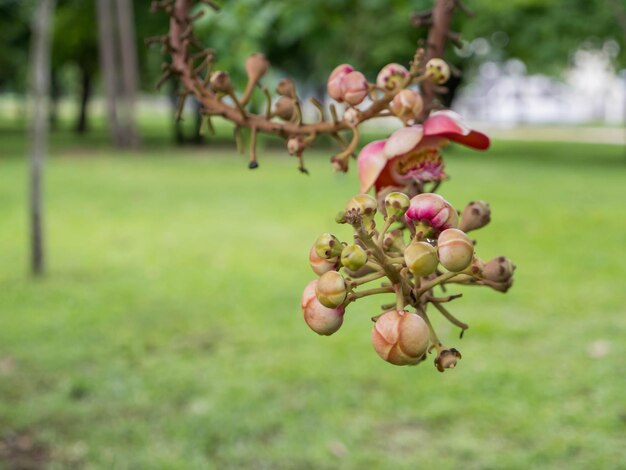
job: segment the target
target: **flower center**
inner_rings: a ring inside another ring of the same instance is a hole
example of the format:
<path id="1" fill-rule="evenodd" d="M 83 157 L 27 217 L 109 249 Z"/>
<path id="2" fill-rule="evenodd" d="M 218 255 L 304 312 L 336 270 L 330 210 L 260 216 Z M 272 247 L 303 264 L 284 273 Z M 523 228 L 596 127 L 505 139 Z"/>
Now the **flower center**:
<path id="1" fill-rule="evenodd" d="M 395 173 L 400 179 L 405 180 L 412 179 L 423 182 L 434 181 L 442 181 L 446 176 L 444 170 L 444 164 L 437 147 L 427 147 L 425 148 L 417 149 L 398 158 L 394 168 Z"/>

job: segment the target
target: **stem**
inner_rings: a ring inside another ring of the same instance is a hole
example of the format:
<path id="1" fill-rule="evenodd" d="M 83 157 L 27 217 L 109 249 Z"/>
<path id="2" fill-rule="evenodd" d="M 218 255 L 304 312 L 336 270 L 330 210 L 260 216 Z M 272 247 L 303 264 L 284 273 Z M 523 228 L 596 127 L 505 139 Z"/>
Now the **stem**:
<path id="1" fill-rule="evenodd" d="M 459 273 L 452 272 L 446 272 L 435 278 L 424 285 L 420 287 L 420 288 L 417 292 L 417 298 L 421 297 L 425 293 L 437 285 L 453 277 Z"/>
<path id="2" fill-rule="evenodd" d="M 464 330 L 468 329 L 469 325 L 459 320 L 455 317 L 444 307 L 440 303 L 436 302 L 432 302 L 436 309 L 448 320 L 453 324 Z"/>
<path id="3" fill-rule="evenodd" d="M 344 309 L 351 303 L 361 298 L 373 295 L 384 293 L 393 293 L 394 291 L 392 287 L 378 287 L 380 288 L 375 288 L 358 292 L 354 292 L 349 294 L 343 304 Z"/>
<path id="4" fill-rule="evenodd" d="M 436 333 L 428 316 L 425 309 L 419 309 L 418 313 L 424 320 L 429 328 L 430 338 L 432 345 L 429 350 L 433 347 L 437 349 L 438 355 L 442 350 L 442 344 L 438 338 Z"/>
<path id="5" fill-rule="evenodd" d="M 402 292 L 401 286 L 395 283 L 393 287 L 396 295 L 396 309 L 399 311 L 403 310 L 405 306 L 404 300 L 404 296 Z"/>
<path id="6" fill-rule="evenodd" d="M 351 280 L 350 282 L 350 286 L 354 287 L 373 281 L 381 278 L 385 276 L 384 272 L 379 271 L 374 273 L 360 277 L 355 280 Z"/>
<path id="7" fill-rule="evenodd" d="M 390 227 L 395 221 L 395 217 L 386 217 L 385 222 L 381 231 L 378 237 L 377 244 L 382 246 L 383 241 L 386 233 Z"/>

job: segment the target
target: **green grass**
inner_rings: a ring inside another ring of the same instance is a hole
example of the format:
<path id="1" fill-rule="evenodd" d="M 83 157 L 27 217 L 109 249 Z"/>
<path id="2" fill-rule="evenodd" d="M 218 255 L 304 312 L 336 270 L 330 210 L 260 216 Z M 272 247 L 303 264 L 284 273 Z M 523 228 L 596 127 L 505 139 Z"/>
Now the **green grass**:
<path id="1" fill-rule="evenodd" d="M 146 153 L 122 153 L 55 142 L 46 177 L 47 277 L 32 281 L 27 272 L 26 170 L 21 145 L 3 136 L 10 153 L 0 161 L 0 365 L 0 437 L 26 432 L 48 448 L 52 468 L 265 468 L 269 469 L 464 468 L 558 468 L 579 469 L 626 468 L 626 298 L 625 165 L 621 149 L 614 146 L 497 143 L 487 155 L 452 148 L 447 159 L 451 178 L 442 191 L 459 208 L 472 199 L 488 199 L 493 209 L 493 223 L 476 234 L 478 252 L 484 259 L 505 253 L 517 263 L 516 283 L 508 295 L 469 287 L 452 311 L 472 325 L 462 341 L 456 330 L 436 319 L 444 341 L 464 353 L 458 368 L 440 375 L 429 361 L 414 368 L 388 366 L 370 348 L 371 317 L 380 301 L 360 301 L 349 309 L 343 328 L 330 338 L 316 336 L 302 320 L 299 304 L 302 287 L 314 276 L 307 265 L 308 247 L 320 232 L 332 230 L 346 236 L 345 226 L 336 230 L 332 218 L 357 188 L 355 173 L 332 174 L 325 153 L 309 154 L 310 177 L 298 174 L 295 160 L 281 154 L 263 154 L 259 171 L 247 171 L 245 159 L 231 152 L 150 147 Z"/>

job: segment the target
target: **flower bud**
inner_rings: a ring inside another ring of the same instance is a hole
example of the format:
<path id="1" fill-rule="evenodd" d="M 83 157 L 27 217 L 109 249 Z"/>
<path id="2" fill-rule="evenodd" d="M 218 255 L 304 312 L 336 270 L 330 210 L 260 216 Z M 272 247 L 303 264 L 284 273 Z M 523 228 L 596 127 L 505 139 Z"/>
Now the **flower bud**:
<path id="1" fill-rule="evenodd" d="M 343 78 L 342 85 L 342 98 L 347 103 L 354 106 L 359 104 L 366 98 L 368 91 L 368 83 L 364 75 L 360 72 L 356 71 L 352 71 Z"/>
<path id="2" fill-rule="evenodd" d="M 406 248 L 404 252 L 404 259 L 407 267 L 416 277 L 424 277 L 433 273 L 436 269 L 439 263 L 439 260 L 437 256 L 437 251 L 431 244 L 424 242 L 411 242 Z"/>
<path id="3" fill-rule="evenodd" d="M 466 232 L 482 228 L 490 222 L 490 217 L 491 213 L 489 204 L 483 201 L 472 201 L 463 210 L 459 227 L 462 231 Z"/>
<path id="4" fill-rule="evenodd" d="M 395 63 L 390 63 L 383 67 L 377 76 L 376 83 L 379 88 L 386 90 L 393 90 L 403 86 L 405 81 L 409 74 L 409 71 L 402 65 Z"/>
<path id="5" fill-rule="evenodd" d="M 309 259 L 310 265 L 313 271 L 319 276 L 327 272 L 332 270 L 336 270 L 337 266 L 338 257 L 335 257 L 328 259 L 323 258 L 317 255 L 316 251 L 316 247 L 317 246 L 313 245 L 310 250 L 309 255 Z"/>
<path id="6" fill-rule="evenodd" d="M 346 213 L 351 213 L 360 215 L 364 225 L 367 229 L 371 230 L 375 227 L 374 220 L 374 216 L 377 210 L 377 202 L 375 198 L 368 194 L 360 194 L 353 197 L 348 203 L 346 207 Z"/>
<path id="7" fill-rule="evenodd" d="M 252 82 L 256 82 L 264 76 L 268 70 L 270 65 L 264 54 L 260 53 L 254 53 L 247 58 L 244 65 L 248 79 Z"/>
<path id="8" fill-rule="evenodd" d="M 444 372 L 448 368 L 454 368 L 462 357 L 460 352 L 454 348 L 451 348 L 447 350 L 442 350 L 438 355 L 434 362 L 436 367 L 440 372 Z"/>
<path id="9" fill-rule="evenodd" d="M 314 245 L 316 254 L 320 257 L 324 259 L 329 259 L 340 256 L 342 251 L 343 247 L 339 240 L 333 235 L 328 233 L 324 233 L 318 237 Z"/>
<path id="10" fill-rule="evenodd" d="M 405 311 L 390 310 L 386 312 L 378 318 L 372 332 L 372 343 L 375 350 L 382 359 L 394 365 L 413 365 L 422 361 L 427 351 L 429 340 L 429 329 L 424 320 L 416 314 Z"/>
<path id="11" fill-rule="evenodd" d="M 277 94 L 293 99 L 295 99 L 296 95 L 295 86 L 292 80 L 286 78 L 282 78 L 279 82 L 276 88 Z"/>
<path id="12" fill-rule="evenodd" d="M 423 109 L 423 100 L 420 94 L 413 90 L 405 89 L 398 92 L 390 103 L 390 109 L 392 113 L 406 122 L 408 120 L 416 117 Z"/>
<path id="13" fill-rule="evenodd" d="M 293 99 L 285 96 L 281 96 L 276 102 L 274 108 L 274 114 L 280 118 L 286 121 L 291 120 L 294 114 L 295 108 Z"/>
<path id="14" fill-rule="evenodd" d="M 505 283 L 511 279 L 516 268 L 516 267 L 508 258 L 501 256 L 493 259 L 486 263 L 482 273 L 483 277 L 488 280 L 500 283 Z"/>
<path id="15" fill-rule="evenodd" d="M 232 84 L 229 76 L 227 72 L 221 71 L 216 71 L 211 74 L 210 79 L 210 88 L 216 92 L 227 93 L 232 92 Z"/>
<path id="16" fill-rule="evenodd" d="M 357 126 L 359 124 L 360 112 L 355 108 L 349 108 L 347 109 L 346 109 L 343 115 L 343 119 L 348 122 L 349 125 L 353 127 Z"/>
<path id="17" fill-rule="evenodd" d="M 450 76 L 450 67 L 443 59 L 439 58 L 432 58 L 427 62 L 426 67 L 426 75 L 432 79 L 437 84 L 441 85 L 447 82 Z"/>
<path id="18" fill-rule="evenodd" d="M 336 67 L 331 73 L 328 79 L 327 84 L 327 90 L 330 97 L 339 102 L 343 102 L 343 81 L 346 75 L 354 71 L 353 67 L 347 64 L 343 64 Z"/>
<path id="19" fill-rule="evenodd" d="M 402 253 L 405 248 L 403 231 L 398 229 L 386 233 L 383 239 L 383 249 L 386 251 L 396 251 Z"/>
<path id="20" fill-rule="evenodd" d="M 357 271 L 363 267 L 367 262 L 368 258 L 367 254 L 364 249 L 360 246 L 356 244 L 352 244 L 344 247 L 344 248 L 341 254 L 341 262 L 344 267 L 353 272 Z"/>
<path id="21" fill-rule="evenodd" d="M 440 263 L 447 269 L 452 272 L 460 272 L 467 268 L 472 262 L 474 251 L 474 246 L 471 239 L 465 233 L 457 229 L 451 228 L 445 230 L 439 235 L 437 243 L 438 253 Z"/>
<path id="22" fill-rule="evenodd" d="M 318 280 L 313 280 L 304 288 L 301 304 L 305 321 L 312 330 L 321 335 L 330 335 L 337 331 L 341 326 L 343 322 L 344 312 L 344 307 L 333 309 L 324 307 L 318 300 L 315 293 Z"/>
<path id="23" fill-rule="evenodd" d="M 320 277 L 316 286 L 316 294 L 317 298 L 322 305 L 329 308 L 337 308 L 343 303 L 346 297 L 347 293 L 346 285 L 343 276 L 336 271 L 328 271 Z"/>
<path id="24" fill-rule="evenodd" d="M 409 208 L 406 213 L 407 222 L 421 225 L 420 229 L 430 231 L 434 236 L 446 229 L 457 226 L 458 222 L 458 216 L 456 211 L 449 202 L 439 195 L 432 193 L 423 193 L 415 196 L 411 199 Z"/>
<path id="25" fill-rule="evenodd" d="M 392 192 L 386 195 L 384 202 L 386 213 L 388 217 L 399 217 L 404 215 L 409 206 L 410 202 L 409 197 L 405 194 L 401 192 Z"/>
<path id="26" fill-rule="evenodd" d="M 288 139 L 287 145 L 288 153 L 293 156 L 299 156 L 303 153 L 305 146 L 304 140 L 302 136 L 293 136 Z"/>

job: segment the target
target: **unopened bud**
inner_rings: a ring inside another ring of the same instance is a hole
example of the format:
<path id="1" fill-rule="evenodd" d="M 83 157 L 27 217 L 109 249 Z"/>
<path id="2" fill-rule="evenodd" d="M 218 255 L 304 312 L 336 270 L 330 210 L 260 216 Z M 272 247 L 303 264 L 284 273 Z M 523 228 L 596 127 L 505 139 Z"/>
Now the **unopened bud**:
<path id="1" fill-rule="evenodd" d="M 305 322 L 312 330 L 321 335 L 330 335 L 337 331 L 343 323 L 344 311 L 343 307 L 333 309 L 323 306 L 318 300 L 316 296 L 316 288 L 318 281 L 317 279 L 308 284 L 303 292 L 301 304 Z"/>
<path id="2" fill-rule="evenodd" d="M 314 244 L 310 250 L 309 255 L 309 259 L 310 265 L 313 271 L 319 276 L 327 272 L 332 270 L 336 270 L 338 258 L 334 257 L 329 259 L 323 258 L 317 255 L 316 248 Z"/>
<path id="3" fill-rule="evenodd" d="M 386 213 L 388 217 L 394 217 L 398 218 L 405 214 L 409 206 L 410 202 L 409 198 L 405 193 L 395 191 L 390 193 L 386 196 L 384 201 Z"/>
<path id="4" fill-rule="evenodd" d="M 359 124 L 360 112 L 355 108 L 349 108 L 344 111 L 343 119 L 348 122 L 349 125 L 353 127 L 357 126 Z"/>
<path id="5" fill-rule="evenodd" d="M 429 342 L 429 329 L 424 320 L 416 314 L 405 311 L 390 310 L 379 317 L 372 331 L 372 343 L 375 350 L 382 359 L 394 365 L 413 365 L 422 361 L 426 354 Z"/>
<path id="6" fill-rule="evenodd" d="M 368 229 L 374 229 L 374 216 L 377 210 L 377 202 L 375 198 L 368 194 L 360 194 L 353 197 L 348 203 L 346 207 L 346 213 L 350 213 L 360 215 L 364 225 Z"/>
<path id="7" fill-rule="evenodd" d="M 489 204 L 483 201 L 472 201 L 464 209 L 461 216 L 461 221 L 458 227 L 465 232 L 482 228 L 490 222 L 490 217 L 491 213 Z"/>
<path id="8" fill-rule="evenodd" d="M 224 93 L 228 93 L 232 91 L 232 84 L 229 76 L 227 72 L 223 71 L 216 71 L 211 74 L 210 81 L 210 86 L 213 91 L 218 92 Z"/>
<path id="9" fill-rule="evenodd" d="M 264 76 L 268 70 L 270 65 L 264 54 L 260 53 L 254 53 L 246 59 L 244 67 L 249 80 L 252 82 L 256 82 Z"/>
<path id="10" fill-rule="evenodd" d="M 516 267 L 508 258 L 502 256 L 491 259 L 485 266 L 482 273 L 484 278 L 496 282 L 506 282 L 512 277 Z"/>
<path id="11" fill-rule="evenodd" d="M 390 91 L 403 86 L 410 72 L 402 65 L 395 63 L 390 63 L 383 67 L 380 71 L 377 77 L 376 83 L 379 88 Z"/>
<path id="12" fill-rule="evenodd" d="M 439 353 L 434 362 L 436 367 L 440 372 L 444 372 L 447 368 L 454 368 L 462 357 L 460 352 L 454 348 L 449 348 L 451 349 L 443 350 Z"/>
<path id="13" fill-rule="evenodd" d="M 406 122 L 408 120 L 416 117 L 423 109 L 423 100 L 420 94 L 413 90 L 405 89 L 397 93 L 391 102 L 389 107 L 392 113 Z"/>
<path id="14" fill-rule="evenodd" d="M 386 233 L 383 239 L 383 247 L 385 251 L 396 251 L 401 253 L 405 248 L 403 231 L 398 229 Z"/>
<path id="15" fill-rule="evenodd" d="M 295 85 L 292 80 L 286 78 L 282 78 L 279 82 L 276 88 L 277 94 L 290 98 L 295 99 L 296 96 Z"/>
<path id="16" fill-rule="evenodd" d="M 437 245 L 439 259 L 441 264 L 447 269 L 452 272 L 460 272 L 467 268 L 472 261 L 474 252 L 474 246 L 471 239 L 465 233 L 457 229 L 451 228 L 441 232 L 438 238 Z"/>
<path id="17" fill-rule="evenodd" d="M 288 153 L 293 156 L 299 156 L 303 153 L 305 146 L 304 140 L 302 136 L 294 136 L 289 138 L 287 144 Z"/>
<path id="18" fill-rule="evenodd" d="M 291 120 L 293 116 L 295 111 L 294 101 L 291 97 L 282 96 L 276 101 L 274 108 L 274 114 L 280 118 L 286 121 Z"/>
<path id="19" fill-rule="evenodd" d="M 336 67 L 331 73 L 328 79 L 327 84 L 327 90 L 330 97 L 339 102 L 343 102 L 343 83 L 345 76 L 354 71 L 353 67 L 348 64 L 343 64 Z"/>
<path id="20" fill-rule="evenodd" d="M 404 258 L 407 268 L 417 277 L 424 277 L 433 273 L 436 269 L 439 263 L 436 249 L 428 243 L 424 242 L 411 242 L 406 248 L 404 252 Z"/>
<path id="21" fill-rule="evenodd" d="M 426 75 L 433 80 L 437 84 L 441 85 L 447 82 L 450 76 L 450 67 L 443 59 L 439 58 L 432 58 L 427 62 L 426 67 Z"/>
<path id="22" fill-rule="evenodd" d="M 354 106 L 359 104 L 366 98 L 368 91 L 368 83 L 364 75 L 360 72 L 356 71 L 352 71 L 343 78 L 342 85 L 342 98 L 347 103 Z"/>
<path id="23" fill-rule="evenodd" d="M 347 292 L 345 281 L 342 275 L 336 271 L 330 271 L 325 273 L 320 277 L 316 286 L 316 294 L 317 298 L 322 305 L 329 308 L 337 308 L 344 302 Z"/>
<path id="24" fill-rule="evenodd" d="M 364 249 L 360 246 L 356 244 L 349 245 L 345 246 L 341 254 L 341 261 L 342 265 L 351 271 L 355 272 L 362 268 L 367 262 L 368 257 Z"/>
<path id="25" fill-rule="evenodd" d="M 438 194 L 430 193 L 423 193 L 415 196 L 411 199 L 409 208 L 406 213 L 407 222 L 419 225 L 420 230 L 428 231 L 423 235 L 431 235 L 435 236 L 443 230 L 456 227 L 458 223 L 458 214 L 451 204 Z"/>
<path id="26" fill-rule="evenodd" d="M 320 257 L 324 259 L 329 259 L 340 256 L 342 251 L 343 247 L 339 240 L 333 235 L 328 233 L 324 233 L 319 236 L 314 245 L 316 254 Z"/>

